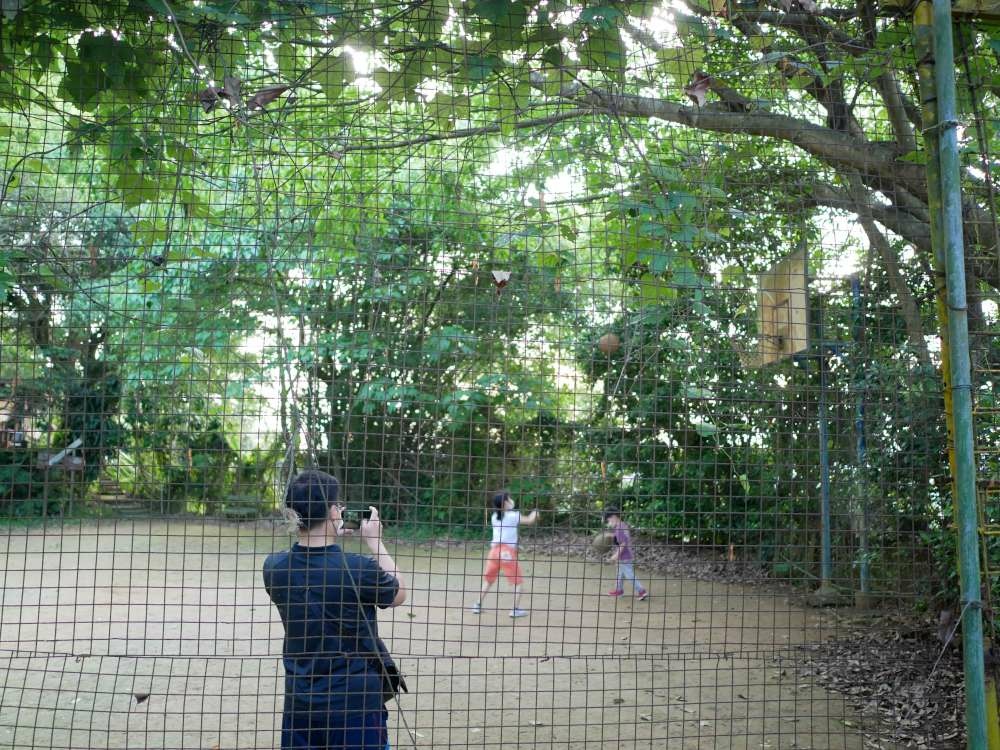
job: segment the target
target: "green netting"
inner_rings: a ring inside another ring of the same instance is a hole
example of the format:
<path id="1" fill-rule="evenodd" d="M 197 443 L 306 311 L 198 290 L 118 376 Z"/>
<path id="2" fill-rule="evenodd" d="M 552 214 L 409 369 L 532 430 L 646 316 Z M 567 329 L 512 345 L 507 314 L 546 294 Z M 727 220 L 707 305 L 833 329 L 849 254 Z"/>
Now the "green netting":
<path id="1" fill-rule="evenodd" d="M 840 2 L 577 2 L 517 0 L 328 3 L 263 0 L 87 2 L 23 0 L 0 7 L 0 569 L 0 745 L 21 748 L 272 748 L 280 745 L 289 643 L 261 567 L 296 540 L 283 506 L 287 486 L 302 469 L 337 477 L 349 519 L 374 505 L 407 601 L 379 612 L 378 628 L 411 690 L 388 704 L 388 739 L 398 748 L 960 748 L 964 737 L 960 658 L 952 641 L 961 618 L 936 294 L 944 282 L 934 260 L 925 145 L 930 53 L 907 8 Z M 999 496 L 996 388 L 1000 258 L 992 150 L 998 102 L 995 26 L 968 17 L 955 23 L 984 557 L 990 567 Z M 525 582 L 512 592 L 510 561 L 475 613 L 491 539 L 490 500 L 504 488 L 524 513 L 518 552 Z M 631 528 L 636 587 L 591 543 L 612 508 Z M 313 670 L 373 669 L 362 646 L 313 653 Z M 333 615 L 325 598 L 307 609 L 310 627 L 364 628 Z M 313 705 L 298 716 L 351 721 L 358 712 Z M 324 540 L 368 554 L 359 532 Z"/>

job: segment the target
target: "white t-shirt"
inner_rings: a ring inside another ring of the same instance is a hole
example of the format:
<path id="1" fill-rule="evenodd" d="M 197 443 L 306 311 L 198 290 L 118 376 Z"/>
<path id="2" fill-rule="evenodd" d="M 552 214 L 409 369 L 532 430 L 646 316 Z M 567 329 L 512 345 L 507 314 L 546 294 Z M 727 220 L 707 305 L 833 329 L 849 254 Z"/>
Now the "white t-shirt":
<path id="1" fill-rule="evenodd" d="M 504 511 L 502 519 L 498 520 L 496 512 L 491 514 L 491 521 L 493 533 L 492 540 L 493 544 L 503 544 L 513 546 L 518 545 L 518 526 L 521 520 L 521 515 L 519 511 L 515 510 Z"/>

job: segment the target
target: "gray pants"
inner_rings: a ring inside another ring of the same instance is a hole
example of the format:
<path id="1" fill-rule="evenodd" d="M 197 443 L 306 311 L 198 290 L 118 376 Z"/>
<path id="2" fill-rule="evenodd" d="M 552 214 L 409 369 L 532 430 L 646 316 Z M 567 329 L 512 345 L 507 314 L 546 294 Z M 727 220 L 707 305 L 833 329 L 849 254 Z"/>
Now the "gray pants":
<path id="1" fill-rule="evenodd" d="M 640 593 L 646 589 L 637 578 L 634 571 L 632 562 L 618 562 L 617 571 L 616 590 L 623 590 L 623 581 L 628 580 L 631 584 L 635 592 Z"/>

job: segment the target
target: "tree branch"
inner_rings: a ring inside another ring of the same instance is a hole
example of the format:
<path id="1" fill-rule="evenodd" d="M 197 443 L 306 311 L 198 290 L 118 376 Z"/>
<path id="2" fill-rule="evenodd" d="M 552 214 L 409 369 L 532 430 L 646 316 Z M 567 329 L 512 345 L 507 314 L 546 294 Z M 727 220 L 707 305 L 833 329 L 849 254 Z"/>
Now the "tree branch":
<path id="1" fill-rule="evenodd" d="M 883 263 L 891 287 L 898 300 L 900 309 L 907 331 L 909 342 L 922 365 L 930 366 L 931 362 L 924 335 L 919 308 L 908 285 L 899 268 L 899 262 L 894 249 L 876 225 L 873 216 L 871 199 L 858 174 L 849 175 L 849 191 L 855 206 L 855 211 L 872 247 L 877 251 Z"/>
<path id="2" fill-rule="evenodd" d="M 830 165 L 868 174 L 876 174 L 893 184 L 900 184 L 917 197 L 926 198 L 926 179 L 921 165 L 896 160 L 895 149 L 886 145 L 863 142 L 846 134 L 803 120 L 763 110 L 736 113 L 706 106 L 699 109 L 656 98 L 591 90 L 574 97 L 572 101 L 615 116 L 655 118 L 711 132 L 732 133 L 770 137 L 793 144 Z"/>
<path id="3" fill-rule="evenodd" d="M 871 47 L 864 41 L 856 38 L 823 20 L 818 16 L 804 12 L 785 12 L 774 10 L 745 10 L 733 15 L 758 23 L 786 29 L 796 34 L 810 45 L 829 43 L 835 44 L 852 56 L 859 56 L 871 51 Z"/>
<path id="4" fill-rule="evenodd" d="M 930 228 L 928 222 L 922 221 L 896 206 L 873 202 L 868 205 L 871 216 L 879 223 L 897 235 L 912 243 L 924 253 L 932 253 Z M 816 204 L 853 213 L 857 212 L 857 206 L 852 197 L 824 182 L 813 182 L 802 185 L 803 192 L 812 195 Z"/>
<path id="5" fill-rule="evenodd" d="M 451 140 L 458 140 L 474 136 L 495 134 L 501 132 L 501 124 L 495 124 L 474 128 L 457 129 L 446 133 L 437 133 L 396 141 L 366 141 L 360 145 L 348 145 L 337 150 L 338 154 L 354 152 L 395 150 L 435 142 Z M 511 127 L 521 130 L 547 126 L 579 118 L 592 113 L 590 109 L 578 108 L 554 115 L 515 122 Z"/>

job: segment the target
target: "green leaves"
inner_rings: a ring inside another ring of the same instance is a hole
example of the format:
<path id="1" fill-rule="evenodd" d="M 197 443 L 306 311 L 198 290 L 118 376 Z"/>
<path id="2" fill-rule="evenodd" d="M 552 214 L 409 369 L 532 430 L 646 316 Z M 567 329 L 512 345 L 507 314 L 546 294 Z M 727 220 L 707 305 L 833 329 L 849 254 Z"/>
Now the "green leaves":
<path id="1" fill-rule="evenodd" d="M 424 343 L 423 352 L 425 357 L 430 364 L 437 365 L 447 356 L 453 356 L 458 357 L 470 355 L 474 352 L 477 341 L 475 336 L 463 328 L 452 325 L 446 325 L 431 334 Z"/>
<path id="2" fill-rule="evenodd" d="M 509 22 L 510 17 L 514 8 L 515 4 L 512 0 L 480 0 L 473 5 L 473 13 L 483 19 L 499 25 Z"/>
<path id="3" fill-rule="evenodd" d="M 134 207 L 146 202 L 155 200 L 160 192 L 160 184 L 155 180 L 139 172 L 131 170 L 126 170 L 119 174 L 114 184 L 115 189 L 119 192 L 124 205 L 128 207 Z"/>
<path id="4" fill-rule="evenodd" d="M 95 35 L 91 32 L 83 35 L 67 59 L 65 65 L 66 71 L 60 86 L 60 94 L 82 110 L 92 109 L 94 97 L 105 91 L 126 92 L 130 95 L 140 95 L 146 92 L 146 83 L 143 70 L 132 47 L 125 41 L 116 39 L 110 34 Z"/>
<path id="5" fill-rule="evenodd" d="M 625 48 L 619 31 L 615 28 L 596 27 L 588 30 L 585 41 L 578 48 L 579 55 L 585 66 L 604 71 L 617 77 L 623 75 L 626 57 Z"/>
<path id="6" fill-rule="evenodd" d="M 143 136 L 128 127 L 119 127 L 111 130 L 108 151 L 111 161 L 141 161 L 152 152 L 150 146 Z"/>
<path id="7" fill-rule="evenodd" d="M 481 19 L 488 22 L 487 29 L 493 42 L 501 49 L 505 50 L 514 49 L 520 45 L 522 32 L 528 18 L 528 9 L 525 3 L 520 0 L 480 0 L 473 7 L 473 13 Z"/>
<path id="8" fill-rule="evenodd" d="M 15 284 L 17 279 L 11 268 L 11 254 L 7 251 L 0 251 L 0 306 L 6 301 L 8 290 Z"/>
<path id="9" fill-rule="evenodd" d="M 702 421 L 694 424 L 694 428 L 697 434 L 703 438 L 708 438 L 716 436 L 719 432 L 719 428 L 711 423 Z"/>
<path id="10" fill-rule="evenodd" d="M 640 306 L 657 305 L 674 300 L 677 296 L 677 290 L 667 282 L 652 274 L 643 274 L 636 284 L 637 299 Z"/>
<path id="11" fill-rule="evenodd" d="M 503 63 L 499 57 L 491 55 L 486 56 L 478 55 L 471 55 L 466 58 L 466 71 L 468 79 L 471 83 L 480 83 L 491 77 L 495 71 L 499 69 Z"/>
<path id="12" fill-rule="evenodd" d="M 584 8 L 579 17 L 581 22 L 597 29 L 612 30 L 616 28 L 625 18 L 625 14 L 619 9 L 612 5 L 597 5 Z"/>
<path id="13" fill-rule="evenodd" d="M 699 47 L 687 47 L 679 46 L 664 49 L 657 52 L 660 70 L 673 78 L 675 85 L 680 86 L 687 85 L 704 63 L 704 50 Z"/>
<path id="14" fill-rule="evenodd" d="M 416 89 L 424 80 L 426 76 L 422 64 L 424 57 L 423 52 L 419 50 L 403 58 L 397 69 L 391 70 L 378 70 L 372 76 L 383 92 L 383 96 L 389 99 L 416 102 L 421 99 L 417 94 Z"/>
<path id="15" fill-rule="evenodd" d="M 471 105 L 469 97 L 464 95 L 451 95 L 438 92 L 432 101 L 425 106 L 426 112 L 442 127 L 447 127 L 460 119 L 468 119 L 471 114 Z"/>
<path id="16" fill-rule="evenodd" d="M 313 72 L 313 76 L 320 86 L 328 99 L 333 100 L 339 98 L 346 86 L 353 80 L 351 76 L 353 69 L 349 56 L 342 51 L 339 55 L 328 55 L 317 64 Z"/>
<path id="17" fill-rule="evenodd" d="M 163 219 L 154 219 L 150 218 L 140 220 L 135 222 L 132 227 L 132 233 L 137 246 L 144 248 L 148 251 L 155 245 L 159 243 L 165 242 L 169 235 L 167 224 Z"/>
<path id="18" fill-rule="evenodd" d="M 362 385 L 358 393 L 358 400 L 364 414 L 374 414 L 384 409 L 386 413 L 397 413 L 402 412 L 416 405 L 433 400 L 428 394 L 424 394 L 419 388 L 409 385 L 404 385 L 385 379 L 381 379 Z"/>
<path id="19" fill-rule="evenodd" d="M 286 80 L 291 81 L 297 79 L 300 69 L 300 47 L 289 41 L 283 41 L 275 51 L 275 57 L 281 77 Z"/>
<path id="20" fill-rule="evenodd" d="M 249 25 L 254 21 L 248 16 L 235 10 L 231 6 L 227 8 L 219 5 L 207 4 L 192 5 L 180 0 L 173 0 L 169 5 L 161 0 L 145 0 L 145 5 L 164 18 L 173 17 L 182 22 L 195 24 L 207 21 L 230 25 Z"/>

